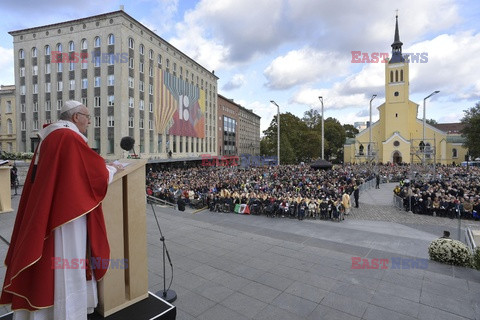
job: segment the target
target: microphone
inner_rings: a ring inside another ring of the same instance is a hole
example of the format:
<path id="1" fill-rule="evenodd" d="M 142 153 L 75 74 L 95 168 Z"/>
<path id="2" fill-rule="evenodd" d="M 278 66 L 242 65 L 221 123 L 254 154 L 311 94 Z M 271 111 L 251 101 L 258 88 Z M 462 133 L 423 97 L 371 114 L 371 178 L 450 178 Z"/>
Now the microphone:
<path id="1" fill-rule="evenodd" d="M 123 137 L 120 142 L 120 147 L 124 150 L 130 152 L 128 151 L 133 151 L 134 157 L 136 158 L 137 156 L 135 152 L 133 147 L 134 147 L 135 140 L 131 137 L 129 136 L 125 136 L 127 137 Z"/>

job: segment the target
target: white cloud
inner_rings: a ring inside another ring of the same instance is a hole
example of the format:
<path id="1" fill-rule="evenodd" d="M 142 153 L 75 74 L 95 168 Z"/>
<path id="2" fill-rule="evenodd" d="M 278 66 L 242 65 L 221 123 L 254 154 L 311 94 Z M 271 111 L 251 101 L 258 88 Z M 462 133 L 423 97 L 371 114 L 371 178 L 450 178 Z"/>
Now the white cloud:
<path id="1" fill-rule="evenodd" d="M 235 74 L 230 81 L 227 82 L 222 88 L 222 89 L 227 91 L 239 88 L 243 86 L 246 82 L 244 75 L 240 74 Z"/>
<path id="2" fill-rule="evenodd" d="M 339 53 L 318 51 L 308 47 L 298 50 L 289 51 L 285 56 L 278 57 L 272 61 L 270 65 L 264 70 L 264 74 L 267 79 L 266 86 L 272 89 L 287 89 L 297 85 L 320 80 L 325 81 L 339 76 L 343 76 L 347 73 L 350 62 L 346 58 L 339 55 Z"/>

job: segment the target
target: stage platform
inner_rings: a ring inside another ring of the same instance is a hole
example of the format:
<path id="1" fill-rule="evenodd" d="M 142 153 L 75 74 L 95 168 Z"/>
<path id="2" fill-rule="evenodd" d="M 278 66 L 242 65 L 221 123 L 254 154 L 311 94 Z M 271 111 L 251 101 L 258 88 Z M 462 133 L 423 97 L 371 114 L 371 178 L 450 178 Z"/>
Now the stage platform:
<path id="1" fill-rule="evenodd" d="M 162 299 L 149 291 L 149 297 L 105 318 L 95 312 L 88 317 L 88 320 L 133 320 L 131 319 L 140 320 L 176 320 L 176 307 Z M 13 316 L 13 312 L 0 316 L 0 320 L 12 320 Z"/>

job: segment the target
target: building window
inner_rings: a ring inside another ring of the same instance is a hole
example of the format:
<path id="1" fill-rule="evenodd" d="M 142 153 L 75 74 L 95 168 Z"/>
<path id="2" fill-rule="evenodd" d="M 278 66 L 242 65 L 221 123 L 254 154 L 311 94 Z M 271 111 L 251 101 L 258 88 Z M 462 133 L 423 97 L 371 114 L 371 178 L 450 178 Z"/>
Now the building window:
<path id="1" fill-rule="evenodd" d="M 140 44 L 139 49 L 140 54 L 143 55 L 144 55 L 144 48 L 143 44 Z"/>
<path id="2" fill-rule="evenodd" d="M 395 82 L 398 82 L 398 70 L 395 70 Z"/>
<path id="3" fill-rule="evenodd" d="M 95 96 L 94 99 L 94 107 L 100 107 L 101 105 L 101 100 L 100 96 Z"/>
<path id="4" fill-rule="evenodd" d="M 134 98 L 133 97 L 129 97 L 129 106 L 130 108 L 134 108 Z"/>
<path id="5" fill-rule="evenodd" d="M 162 55 L 160 54 L 158 54 L 158 63 L 161 67 L 162 61 Z"/>
<path id="6" fill-rule="evenodd" d="M 114 75 L 108 75 L 108 86 L 114 86 L 115 81 L 114 80 Z"/>
<path id="7" fill-rule="evenodd" d="M 13 123 L 11 119 L 7 119 L 7 134 L 13 134 Z"/>
<path id="8" fill-rule="evenodd" d="M 69 71 L 74 71 L 75 69 L 75 63 L 74 62 L 70 62 L 69 65 Z"/>
<path id="9" fill-rule="evenodd" d="M 100 47 L 101 43 L 100 37 L 96 36 L 98 37 L 95 37 L 94 42 L 94 47 Z"/>
<path id="10" fill-rule="evenodd" d="M 57 82 L 57 91 L 63 91 L 63 83 L 64 82 L 61 81 Z"/>
<path id="11" fill-rule="evenodd" d="M 151 67 L 149 67 L 149 76 L 152 77 L 153 77 L 153 68 Z"/>
<path id="12" fill-rule="evenodd" d="M 81 103 L 85 106 L 88 106 L 87 102 L 87 98 L 86 97 L 82 97 L 81 99 Z"/>
<path id="13" fill-rule="evenodd" d="M 400 81 L 403 82 L 403 70 L 404 69 L 400 70 Z"/>
<path id="14" fill-rule="evenodd" d="M 145 119 L 141 118 L 139 120 L 139 127 L 140 129 L 144 129 L 144 120 Z"/>
<path id="15" fill-rule="evenodd" d="M 51 52 L 50 47 L 49 45 L 46 45 L 44 49 L 45 55 L 48 56 L 49 56 Z"/>
<path id="16" fill-rule="evenodd" d="M 73 41 L 70 41 L 69 44 L 69 52 L 73 52 L 75 50 L 75 46 Z"/>
<path id="17" fill-rule="evenodd" d="M 33 123 L 33 130 L 37 131 L 38 129 L 38 120 L 34 120 Z"/>
<path id="18" fill-rule="evenodd" d="M 23 49 L 20 49 L 19 52 L 19 59 L 24 59 L 25 56 L 23 55 L 25 54 Z"/>
<path id="19" fill-rule="evenodd" d="M 108 127 L 114 127 L 114 116 L 108 116 Z"/>
<path id="20" fill-rule="evenodd" d="M 114 106 L 114 95 L 109 95 L 108 98 L 108 106 Z"/>
<path id="21" fill-rule="evenodd" d="M 81 64 L 81 69 L 84 70 L 88 68 L 88 62 L 86 61 L 82 61 Z"/>
<path id="22" fill-rule="evenodd" d="M 139 88 L 140 92 L 144 92 L 144 82 L 143 81 L 139 81 Z"/>
<path id="23" fill-rule="evenodd" d="M 60 73 L 63 71 L 63 63 L 58 63 L 57 66 L 57 72 Z"/>
<path id="24" fill-rule="evenodd" d="M 75 88 L 75 80 L 73 79 L 69 81 L 69 90 L 74 90 Z"/>
<path id="25" fill-rule="evenodd" d="M 32 49 L 32 57 L 37 57 L 37 49 L 38 48 L 34 47 Z"/>
<path id="26" fill-rule="evenodd" d="M 129 60 L 129 67 L 130 69 L 134 69 L 134 60 L 135 59 L 131 58 Z"/>
<path id="27" fill-rule="evenodd" d="M 400 142 L 396 140 L 396 142 L 395 140 L 393 144 L 396 148 L 397 147 L 400 145 Z"/>
<path id="28" fill-rule="evenodd" d="M 144 63 L 140 62 L 139 65 L 139 71 L 140 73 L 144 73 Z"/>
<path id="29" fill-rule="evenodd" d="M 58 52 L 62 52 L 63 50 L 62 44 L 60 43 L 58 43 L 57 46 L 57 50 Z"/>
<path id="30" fill-rule="evenodd" d="M 129 88 L 134 88 L 134 80 L 131 76 L 130 78 L 129 76 L 128 81 Z"/>
<path id="31" fill-rule="evenodd" d="M 139 103 L 139 110 L 144 110 L 144 100 L 140 100 Z"/>
<path id="32" fill-rule="evenodd" d="M 34 76 L 38 75 L 38 66 L 36 65 L 32 67 L 32 75 Z"/>
<path id="33" fill-rule="evenodd" d="M 100 67 L 101 59 L 101 57 L 99 56 L 95 56 L 93 60 L 94 60 L 94 67 Z"/>
<path id="34" fill-rule="evenodd" d="M 113 34 L 109 34 L 108 37 L 108 45 L 114 45 L 115 43 L 115 38 Z"/>
<path id="35" fill-rule="evenodd" d="M 21 106 L 20 110 L 21 108 L 21 113 L 26 113 L 26 108 L 25 103 L 23 103 L 19 106 Z"/>
<path id="36" fill-rule="evenodd" d="M 45 91 L 46 93 L 50 93 L 51 91 L 51 84 L 52 83 L 49 82 L 45 83 Z"/>
<path id="37" fill-rule="evenodd" d="M 452 158 L 458 158 L 458 155 L 457 150 L 458 149 L 454 148 L 452 150 Z"/>
<path id="38" fill-rule="evenodd" d="M 19 75 L 20 73 L 20 77 L 25 77 L 25 67 L 21 67 L 20 70 Z"/>
<path id="39" fill-rule="evenodd" d="M 154 53 L 152 49 L 150 49 L 149 52 L 149 59 L 153 59 Z"/>
<path id="40" fill-rule="evenodd" d="M 152 95 L 153 95 L 153 85 L 151 84 L 149 84 L 149 94 Z"/>
<path id="41" fill-rule="evenodd" d="M 49 100 L 48 99 L 45 103 L 45 110 L 47 111 L 51 111 L 51 101 Z"/>
<path id="42" fill-rule="evenodd" d="M 33 94 L 38 94 L 38 84 L 33 84 Z"/>
<path id="43" fill-rule="evenodd" d="M 25 85 L 21 85 L 20 88 L 20 95 L 25 95 L 26 91 Z"/>
<path id="44" fill-rule="evenodd" d="M 21 131 L 26 131 L 26 123 L 23 119 L 21 122 Z"/>
<path id="45" fill-rule="evenodd" d="M 83 78 L 82 80 L 82 84 L 81 88 L 83 89 L 87 89 L 88 87 L 88 80 L 87 78 Z"/>
<path id="46" fill-rule="evenodd" d="M 101 82 L 101 78 L 99 77 L 95 77 L 94 80 L 94 87 L 100 87 Z"/>
<path id="47" fill-rule="evenodd" d="M 151 120 L 149 120 L 149 130 L 153 130 L 153 121 Z"/>
<path id="48" fill-rule="evenodd" d="M 46 63 L 45 66 L 45 74 L 50 74 L 51 72 L 51 67 L 50 63 Z"/>
<path id="49" fill-rule="evenodd" d="M 133 117 L 129 117 L 128 123 L 128 127 L 130 128 L 134 128 L 134 119 Z"/>
<path id="50" fill-rule="evenodd" d="M 57 110 L 61 110 L 63 103 L 64 102 L 60 99 L 61 100 L 57 100 Z"/>
<path id="51" fill-rule="evenodd" d="M 38 112 L 38 102 L 34 102 L 33 105 L 33 110 L 34 112 Z"/>
<path id="52" fill-rule="evenodd" d="M 134 49 L 134 40 L 131 38 L 128 39 L 128 44 L 130 49 Z"/>
<path id="53" fill-rule="evenodd" d="M 94 119 L 94 127 L 99 128 L 100 126 L 101 119 L 100 116 L 95 116 Z"/>
<path id="54" fill-rule="evenodd" d="M 11 101 L 6 101 L 6 113 L 12 113 L 12 106 Z"/>
<path id="55" fill-rule="evenodd" d="M 82 39 L 81 42 L 81 49 L 84 50 L 88 49 L 88 44 L 86 39 Z"/>
<path id="56" fill-rule="evenodd" d="M 153 112 L 153 104 L 151 101 L 149 104 L 149 112 Z"/>

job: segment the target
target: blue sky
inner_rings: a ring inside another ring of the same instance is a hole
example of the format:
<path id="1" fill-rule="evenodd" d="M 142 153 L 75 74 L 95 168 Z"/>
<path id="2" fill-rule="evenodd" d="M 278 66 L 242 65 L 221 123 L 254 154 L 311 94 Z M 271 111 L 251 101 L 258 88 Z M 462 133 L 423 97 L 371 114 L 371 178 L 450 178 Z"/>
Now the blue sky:
<path id="1" fill-rule="evenodd" d="M 401 1 L 351 0 L 202 0 L 196 1 L 174 0 L 144 0 L 124 2 L 114 0 L 92 1 L 59 1 L 18 0 L 2 1 L 0 31 L 0 84 L 12 84 L 14 80 L 12 39 L 8 31 L 16 30 L 80 18 L 117 10 L 123 4 L 126 12 L 165 39 L 219 77 L 218 92 L 260 115 L 262 131 L 268 127 L 277 109 L 269 101 L 274 100 L 281 106 L 281 112 L 290 112 L 300 117 L 311 108 L 320 108 L 319 95 L 324 97 L 325 117 L 335 117 L 343 124 L 369 120 L 369 98 L 375 93 L 373 120 L 378 120 L 377 106 L 384 102 L 384 63 L 352 63 L 352 51 L 390 53 L 394 35 L 395 15 L 398 9 L 400 35 L 404 52 L 428 53 L 428 62 L 410 64 L 410 99 L 419 104 L 419 118 L 423 113 L 423 98 L 436 90 L 441 91 L 427 102 L 426 116 L 441 122 L 458 122 L 463 116 L 463 111 L 472 107 L 480 100 L 480 78 L 478 74 L 480 62 L 480 2 L 475 0 L 407 0 Z"/>

